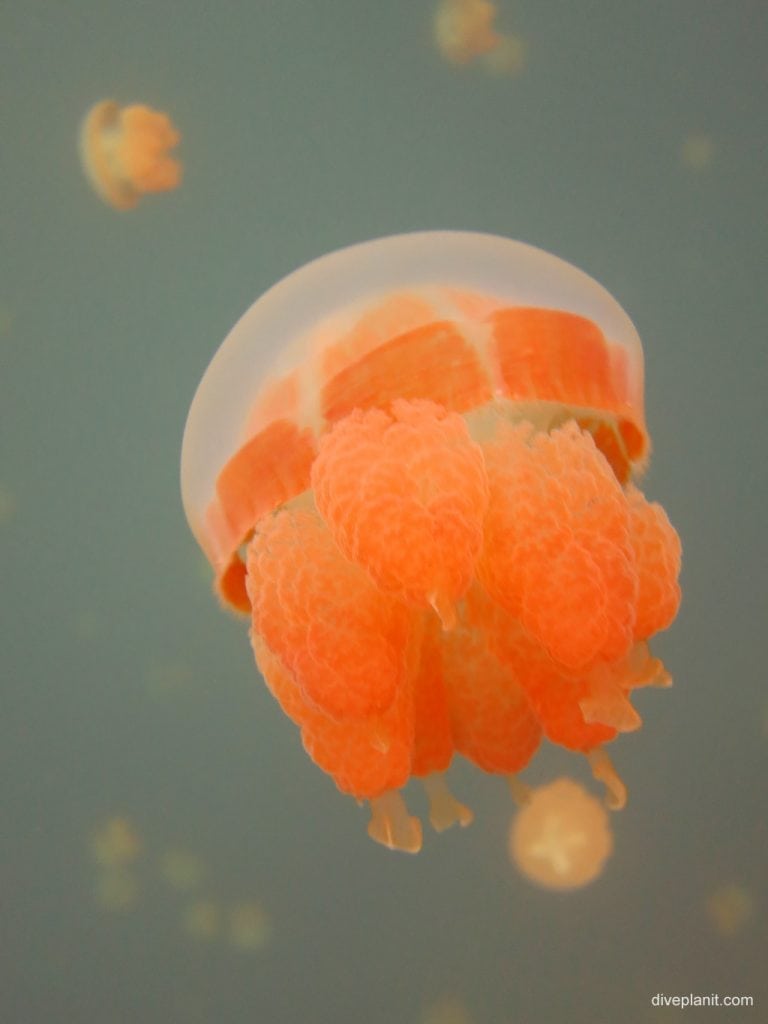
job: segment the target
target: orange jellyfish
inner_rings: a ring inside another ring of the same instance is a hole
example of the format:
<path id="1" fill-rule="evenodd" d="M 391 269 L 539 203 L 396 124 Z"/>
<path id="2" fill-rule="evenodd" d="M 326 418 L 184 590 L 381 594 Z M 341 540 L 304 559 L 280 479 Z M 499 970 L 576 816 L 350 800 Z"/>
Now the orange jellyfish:
<path id="1" fill-rule="evenodd" d="M 579 784 L 569 778 L 562 778 L 533 790 L 513 820 L 509 834 L 509 855 L 524 876 L 544 888 L 562 890 L 580 888 L 595 880 L 601 873 L 613 847 L 613 838 L 606 810 L 602 804 Z"/>
<path id="2" fill-rule="evenodd" d="M 519 36 L 497 32 L 495 25 L 498 7 L 489 0 L 440 0 L 435 10 L 433 21 L 433 33 L 435 45 L 444 59 L 455 65 L 467 65 L 479 57 L 491 73 L 501 75 L 516 75 L 523 69 L 525 62 L 525 45 Z"/>
<path id="3" fill-rule="evenodd" d="M 371 804 L 370 836 L 391 847 L 415 852 L 421 845 L 421 822 L 409 814 L 400 791 L 412 776 L 424 780 L 433 827 L 470 823 L 472 812 L 451 794 L 442 775 L 456 753 L 514 783 L 544 738 L 587 756 L 613 807 L 623 806 L 626 792 L 605 745 L 641 722 L 629 699 L 634 688 L 671 681 L 646 641 L 676 617 L 680 543 L 661 506 L 648 502 L 633 481 L 648 462 L 650 444 L 643 414 L 643 360 L 640 339 L 625 312 L 595 280 L 553 255 L 512 240 L 467 232 L 423 232 L 364 243 L 318 259 L 271 288 L 240 320 L 214 357 L 193 399 L 184 435 L 181 474 L 185 515 L 214 572 L 222 604 L 248 616 L 254 656 L 269 689 L 300 730 L 305 750 L 342 791 Z"/>
<path id="4" fill-rule="evenodd" d="M 114 101 L 106 100 L 94 105 L 85 116 L 80 131 L 79 143 L 81 162 L 87 178 L 98 195 L 115 209 L 126 210 L 135 207 L 145 193 L 173 190 L 181 182 L 182 166 L 168 152 L 179 143 L 180 135 L 167 115 L 142 105 L 133 105 L 121 108 Z"/>
<path id="5" fill-rule="evenodd" d="M 493 27 L 497 12 L 495 4 L 487 0 L 440 0 L 435 11 L 433 25 L 435 42 L 439 51 L 445 59 L 455 64 L 467 64 L 475 58 L 493 51 L 502 39 Z"/>

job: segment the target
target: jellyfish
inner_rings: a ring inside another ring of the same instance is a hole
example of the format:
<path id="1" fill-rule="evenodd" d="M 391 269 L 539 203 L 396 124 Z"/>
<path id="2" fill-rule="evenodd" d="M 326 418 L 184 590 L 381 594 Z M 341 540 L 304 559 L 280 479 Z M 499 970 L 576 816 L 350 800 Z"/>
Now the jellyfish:
<path id="1" fill-rule="evenodd" d="M 640 339 L 627 314 L 595 280 L 555 256 L 517 241 L 470 232 L 435 231 L 396 236 L 356 245 L 313 261 L 267 291 L 234 327 L 206 371 L 190 407 L 182 448 L 182 498 L 189 525 L 214 571 L 216 592 L 223 606 L 248 617 L 254 659 L 271 694 L 299 729 L 305 750 L 341 791 L 371 806 L 370 837 L 392 848 L 416 852 L 423 842 L 420 819 L 409 812 L 401 791 L 412 777 L 423 781 L 434 829 L 470 824 L 473 812 L 451 793 L 443 773 L 457 754 L 512 787 L 544 739 L 587 757 L 611 807 L 623 807 L 627 793 L 606 748 L 620 734 L 640 727 L 630 696 L 637 687 L 670 685 L 669 673 L 650 652 L 648 640 L 674 620 L 679 602 L 680 542 L 661 506 L 646 499 L 636 483 L 651 453 L 643 408 L 643 359 Z"/>
<path id="2" fill-rule="evenodd" d="M 715 155 L 715 144 L 713 139 L 710 135 L 702 133 L 692 133 L 687 135 L 681 144 L 679 152 L 680 161 L 683 167 L 694 172 L 700 172 L 710 168 Z"/>
<path id="3" fill-rule="evenodd" d="M 133 105 L 121 108 L 113 100 L 104 100 L 95 104 L 86 115 L 80 128 L 79 145 L 81 161 L 85 173 L 95 192 L 109 205 L 119 210 L 127 210 L 136 206 L 145 193 L 174 190 L 181 181 L 182 166 L 168 152 L 179 143 L 180 135 L 167 115 L 142 105 Z"/>
<path id="4" fill-rule="evenodd" d="M 721 935 L 727 938 L 731 938 L 743 930 L 754 914 L 754 899 L 751 890 L 743 884 L 736 882 L 726 882 L 715 888 L 709 896 L 706 902 L 706 909 L 710 922 Z"/>
<path id="5" fill-rule="evenodd" d="M 420 1024 L 474 1024 L 474 1018 L 463 999 L 456 995 L 445 993 L 429 1003 L 424 1009 L 420 1018 Z"/>
<path id="6" fill-rule="evenodd" d="M 607 812 L 602 803 L 579 784 L 568 778 L 561 778 L 531 792 L 513 820 L 509 834 L 509 853 L 512 861 L 526 878 L 544 888 L 562 890 L 581 888 L 599 877 L 613 848 L 613 838 Z"/>
<path id="7" fill-rule="evenodd" d="M 123 867 L 136 861 L 142 852 L 142 841 L 134 824 L 129 819 L 115 816 L 105 821 L 94 830 L 90 843 L 91 853 L 96 863 L 104 867 Z"/>
<path id="8" fill-rule="evenodd" d="M 230 907 L 228 917 L 228 928 L 230 945 L 243 952 L 255 952 L 265 947 L 270 940 L 272 929 L 271 921 L 269 916 L 259 903 L 252 901 L 242 901 Z"/>
<path id="9" fill-rule="evenodd" d="M 129 819 L 115 816 L 101 823 L 93 832 L 90 839 L 90 853 L 98 868 L 95 883 L 95 900 L 102 909 L 113 911 L 127 910 L 135 907 L 139 894 L 139 882 L 132 868 L 142 853 L 142 841 L 134 824 Z"/>
<path id="10" fill-rule="evenodd" d="M 204 879 L 206 872 L 205 864 L 200 857 L 189 851 L 179 848 L 170 848 L 163 853 L 160 859 L 160 874 L 165 882 L 172 888 L 180 892 L 190 891 L 198 888 Z"/>
<path id="11" fill-rule="evenodd" d="M 454 64 L 467 64 L 476 57 L 493 51 L 500 41 L 500 37 L 493 27 L 497 12 L 495 4 L 487 0 L 440 0 L 434 14 L 434 36 L 437 47 L 444 58 Z"/>
<path id="12" fill-rule="evenodd" d="M 208 899 L 199 899 L 190 904 L 184 911 L 182 919 L 182 925 L 187 934 L 192 938 L 201 942 L 209 942 L 215 940 L 220 932 L 222 920 L 222 907 L 218 902 Z"/>
<path id="13" fill-rule="evenodd" d="M 488 71 L 493 74 L 514 76 L 522 71 L 525 63 L 525 45 L 519 36 L 497 32 L 495 25 L 497 6 L 489 0 L 440 0 L 435 10 L 433 21 L 433 34 L 436 47 L 444 59 L 455 65 L 466 65 L 480 58 Z"/>

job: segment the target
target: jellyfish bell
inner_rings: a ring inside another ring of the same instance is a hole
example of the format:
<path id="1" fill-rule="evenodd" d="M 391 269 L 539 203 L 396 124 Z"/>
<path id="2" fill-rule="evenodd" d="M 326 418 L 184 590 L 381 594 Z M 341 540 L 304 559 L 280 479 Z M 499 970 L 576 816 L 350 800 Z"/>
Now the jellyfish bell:
<path id="1" fill-rule="evenodd" d="M 599 877 L 613 849 L 613 836 L 607 812 L 602 803 L 579 784 L 569 778 L 560 778 L 550 784 L 534 789 L 522 807 L 517 811 L 510 828 L 508 846 L 511 860 L 528 880 L 544 888 L 556 890 L 570 890 L 584 887 Z"/>
<path id="2" fill-rule="evenodd" d="M 343 791 L 372 804 L 371 835 L 390 846 L 415 851 L 421 843 L 420 824 L 407 813 L 399 790 L 413 775 L 426 779 L 432 825 L 468 824 L 472 814 L 448 793 L 441 775 L 456 752 L 486 771 L 513 776 L 527 764 L 543 735 L 589 757 L 618 804 L 624 796 L 602 744 L 640 723 L 627 698 L 633 687 L 659 682 L 663 668 L 647 654 L 644 640 L 674 618 L 679 548 L 666 518 L 629 483 L 647 461 L 650 446 L 643 413 L 643 356 L 631 319 L 598 282 L 561 259 L 523 243 L 477 233 L 437 231 L 379 239 L 324 256 L 288 276 L 258 300 L 231 331 L 205 373 L 191 405 L 182 445 L 181 494 L 189 525 L 213 568 L 222 603 L 250 616 L 253 651 L 269 689 L 300 729 L 306 750 Z"/>
<path id="3" fill-rule="evenodd" d="M 181 181 L 182 166 L 168 152 L 179 143 L 180 135 L 167 115 L 142 105 L 133 105 L 122 108 L 113 100 L 104 100 L 95 104 L 84 117 L 79 133 L 79 151 L 84 172 L 95 192 L 109 205 L 118 210 L 127 210 L 136 206 L 145 193 L 174 190 Z"/>
<path id="4" fill-rule="evenodd" d="M 642 344 L 632 321 L 613 297 L 590 276 L 560 258 L 525 243 L 486 234 L 455 231 L 431 231 L 388 237 L 352 246 L 314 260 L 276 284 L 251 306 L 225 339 L 207 369 L 192 401 L 184 433 L 181 469 L 182 497 L 188 524 L 215 569 L 222 556 L 222 538 L 216 535 L 217 480 L 227 463 L 259 429 L 259 412 L 266 421 L 269 401 L 284 401 L 293 423 L 300 429 L 325 430 L 333 385 L 344 384 L 344 365 L 328 380 L 327 355 L 365 317 L 381 320 L 381 347 L 386 346 L 390 315 L 393 335 L 403 326 L 404 347 L 411 344 L 420 327 L 460 320 L 467 337 L 450 347 L 428 337 L 412 371 L 436 385 L 424 388 L 424 397 L 431 397 L 442 379 L 472 373 L 472 365 L 453 368 L 445 356 L 467 352 L 486 380 L 477 387 L 488 404 L 504 401 L 518 418 L 548 416 L 554 420 L 570 413 L 593 422 L 606 446 L 616 447 L 622 475 L 642 468 L 650 450 L 644 415 Z M 369 355 L 376 356 L 372 326 Z M 349 364 L 361 361 L 350 351 Z"/>

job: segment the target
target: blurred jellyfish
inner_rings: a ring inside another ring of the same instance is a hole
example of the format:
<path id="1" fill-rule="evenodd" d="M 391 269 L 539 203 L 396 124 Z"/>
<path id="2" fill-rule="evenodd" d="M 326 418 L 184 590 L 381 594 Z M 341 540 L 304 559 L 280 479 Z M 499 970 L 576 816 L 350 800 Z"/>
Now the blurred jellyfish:
<path id="1" fill-rule="evenodd" d="M 229 941 L 232 946 L 244 952 L 252 952 L 260 950 L 266 946 L 271 936 L 272 931 L 270 918 L 264 910 L 258 903 L 245 901 L 234 905 L 230 908 L 228 918 L 228 929 Z"/>
<path id="2" fill-rule="evenodd" d="M 138 833 L 131 821 L 122 817 L 112 817 L 106 821 L 94 831 L 91 841 L 91 850 L 94 860 L 99 864 L 105 867 L 120 867 L 134 862 L 141 852 L 142 844 Z"/>
<path id="3" fill-rule="evenodd" d="M 114 101 L 106 100 L 95 104 L 85 116 L 80 130 L 79 145 L 83 169 L 93 188 L 106 203 L 119 210 L 127 210 L 136 206 L 145 193 L 174 190 L 181 180 L 182 168 L 180 163 L 167 154 L 180 141 L 180 135 L 167 115 L 142 105 L 133 105 L 121 108 Z"/>
<path id="4" fill-rule="evenodd" d="M 701 133 L 692 133 L 685 138 L 680 148 L 680 161 L 686 169 L 698 172 L 705 170 L 713 163 L 715 147 L 711 136 Z"/>
<path id="5" fill-rule="evenodd" d="M 434 14 L 434 36 L 438 50 L 446 60 L 456 64 L 466 64 L 481 55 L 490 52 L 498 45 L 500 37 L 493 27 L 497 12 L 495 4 L 486 0 L 440 0 Z"/>
<path id="6" fill-rule="evenodd" d="M 480 57 L 487 70 L 494 74 L 512 76 L 521 72 L 525 62 L 525 49 L 522 40 L 516 35 L 499 33 L 494 26 L 497 14 L 496 4 L 485 0 L 440 0 L 435 11 L 433 23 L 434 40 L 438 50 L 445 60 L 456 65 L 466 65 Z"/>
<path id="7" fill-rule="evenodd" d="M 527 801 L 514 817 L 509 834 L 509 855 L 523 875 L 533 882 L 547 889 L 567 890 L 584 887 L 600 875 L 613 848 L 613 839 L 606 810 L 600 801 L 573 780 L 563 778 L 531 791 Z"/>
<path id="8" fill-rule="evenodd" d="M 222 913 L 220 905 L 212 900 L 202 899 L 194 902 L 186 908 L 183 917 L 183 928 L 191 938 L 202 941 L 210 941 L 216 938 L 220 932 Z"/>
<path id="9" fill-rule="evenodd" d="M 178 891 L 188 891 L 198 887 L 201 883 L 205 875 L 205 866 L 202 860 L 197 855 L 182 849 L 169 849 L 163 853 L 160 859 L 160 873 L 162 877 L 170 887 Z"/>
<path id="10" fill-rule="evenodd" d="M 473 1024 L 474 1019 L 463 1000 L 456 995 L 445 994 L 426 1006 L 421 1017 L 421 1024 Z"/>
<path id="11" fill-rule="evenodd" d="M 633 480 L 649 461 L 650 441 L 645 425 L 642 344 L 627 314 L 598 283 L 571 265 L 531 246 L 490 235 L 445 231 L 403 235 L 354 246 L 312 262 L 269 290 L 236 325 L 207 370 L 190 409 L 182 450 L 182 492 L 188 522 L 213 567 L 222 603 L 249 616 L 253 654 L 269 689 L 300 730 L 305 750 L 344 792 L 371 803 L 370 836 L 390 847 L 416 852 L 421 846 L 421 822 L 408 814 L 400 789 L 414 776 L 425 781 L 434 828 L 468 824 L 472 813 L 450 795 L 442 775 L 456 753 L 486 772 L 515 776 L 527 765 L 543 737 L 588 757 L 614 808 L 623 806 L 627 794 L 604 746 L 641 723 L 629 697 L 638 686 L 669 686 L 670 676 L 648 649 L 648 639 L 673 621 L 679 604 L 680 541 L 660 505 L 648 502 Z"/>
<path id="12" fill-rule="evenodd" d="M 754 910 L 754 902 L 751 892 L 743 885 L 732 882 L 720 886 L 713 891 L 707 901 L 706 907 L 709 918 L 716 929 L 721 935 L 731 938 L 743 929 L 751 918 Z"/>

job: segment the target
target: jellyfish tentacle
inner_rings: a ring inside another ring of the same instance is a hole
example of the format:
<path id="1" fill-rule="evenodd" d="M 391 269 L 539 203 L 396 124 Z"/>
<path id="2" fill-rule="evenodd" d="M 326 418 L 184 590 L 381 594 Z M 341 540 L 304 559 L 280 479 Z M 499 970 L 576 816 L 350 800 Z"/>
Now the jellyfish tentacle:
<path id="1" fill-rule="evenodd" d="M 612 810 L 621 810 L 625 807 L 627 800 L 627 787 L 616 770 L 608 753 L 601 747 L 597 747 L 587 753 L 588 761 L 594 778 L 603 783 L 606 788 L 605 799 L 606 806 Z"/>
<path id="2" fill-rule="evenodd" d="M 419 853 L 422 843 L 422 831 L 419 819 L 409 814 L 404 799 L 398 791 L 391 790 L 370 799 L 371 817 L 368 827 L 368 835 L 375 841 L 391 849 L 411 853 Z"/>
<path id="3" fill-rule="evenodd" d="M 463 827 L 469 826 L 474 818 L 473 812 L 455 798 L 450 790 L 442 773 L 432 773 L 421 780 L 427 794 L 430 808 L 429 815 L 431 824 L 436 831 L 441 832 L 451 827 L 457 823 Z"/>
<path id="4" fill-rule="evenodd" d="M 529 785 L 521 781 L 516 773 L 509 773 L 506 777 L 508 787 L 513 800 L 515 804 L 522 807 L 529 802 L 533 791 Z"/>

